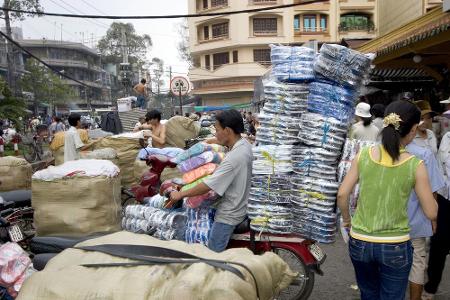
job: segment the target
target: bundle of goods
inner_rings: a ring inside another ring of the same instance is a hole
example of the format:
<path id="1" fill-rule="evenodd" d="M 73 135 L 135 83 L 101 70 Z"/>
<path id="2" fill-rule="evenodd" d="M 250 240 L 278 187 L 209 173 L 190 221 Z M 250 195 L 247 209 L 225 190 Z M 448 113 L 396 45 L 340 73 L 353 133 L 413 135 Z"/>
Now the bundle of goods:
<path id="1" fill-rule="evenodd" d="M 128 187 L 136 183 L 136 179 L 133 170 L 135 161 L 138 153 L 141 148 L 139 140 L 143 138 L 142 131 L 137 133 L 127 133 L 103 138 L 98 141 L 95 146 L 95 150 L 99 149 L 110 148 L 114 149 L 117 153 L 118 157 L 118 166 L 121 172 L 121 183 L 123 187 Z"/>
<path id="2" fill-rule="evenodd" d="M 4 192 L 16 190 L 27 190 L 31 189 L 32 167 L 25 159 L 9 156 L 5 157 L 0 157 L 0 192 Z"/>
<path id="3" fill-rule="evenodd" d="M 170 158 L 174 158 L 181 153 L 185 151 L 184 150 L 180 148 L 168 147 L 160 149 L 160 148 L 147 147 L 140 150 L 137 156 L 137 159 L 144 160 L 148 157 L 152 155 L 162 155 Z"/>
<path id="4" fill-rule="evenodd" d="M 305 176 L 320 179 L 324 179 L 334 181 L 336 180 L 336 168 L 337 158 L 335 153 L 322 148 L 314 148 L 303 146 L 295 146 L 292 151 L 292 158 L 293 168 L 295 175 L 293 176 Z"/>
<path id="5" fill-rule="evenodd" d="M 341 160 L 338 166 L 338 182 L 341 183 L 346 175 L 350 169 L 352 162 L 356 156 L 363 147 L 372 146 L 376 144 L 375 142 L 367 141 L 363 141 L 352 139 L 347 139 L 345 143 Z M 356 209 L 357 203 L 359 196 L 359 184 L 357 184 L 353 190 L 350 196 L 349 201 L 350 214 L 353 216 Z"/>
<path id="6" fill-rule="evenodd" d="M 271 114 L 261 113 L 258 117 L 261 126 L 258 130 L 256 136 L 256 141 L 261 145 L 292 145 L 299 142 L 298 136 L 299 130 L 298 117 L 291 117 L 278 114 L 275 115 Z"/>
<path id="7" fill-rule="evenodd" d="M 28 255 L 18 244 L 9 242 L 0 246 L 0 287 L 5 288 L 11 297 L 16 298 L 24 282 L 32 273 L 36 272 Z M 11 298 L 5 297 L 4 299 L 9 299 Z"/>
<path id="8" fill-rule="evenodd" d="M 118 157 L 117 153 L 114 149 L 110 148 L 102 148 L 104 149 L 99 149 L 91 151 L 84 151 L 80 152 L 80 157 L 83 159 L 94 159 L 105 160 L 109 160 L 115 164 L 116 165 L 118 165 Z"/>
<path id="9" fill-rule="evenodd" d="M 183 181 L 185 184 L 181 190 L 187 190 L 192 188 L 199 184 L 214 172 L 224 157 L 224 153 L 225 149 L 221 146 L 202 143 L 198 143 L 177 156 L 172 160 L 178 164 L 178 168 L 183 174 Z M 217 194 L 212 191 L 202 195 L 185 199 L 185 205 L 188 217 L 186 233 L 186 242 L 191 243 L 201 243 L 207 245 L 211 228 L 214 220 L 215 209 L 211 208 L 211 204 L 218 198 Z"/>
<path id="10" fill-rule="evenodd" d="M 347 124 L 354 118 L 354 107 L 355 101 L 358 95 L 353 89 L 336 86 L 329 83 L 319 82 L 314 82 L 309 85 L 308 107 L 308 111 L 320 114 L 327 117 L 332 117 L 340 121 L 345 124 Z"/>
<path id="11" fill-rule="evenodd" d="M 265 104 L 263 108 L 263 112 L 269 114 L 284 114 L 288 116 L 299 117 L 307 110 L 308 90 L 308 85 L 304 84 L 280 83 L 273 80 L 264 80 L 264 90 Z"/>
<path id="12" fill-rule="evenodd" d="M 335 180 L 327 180 L 304 176 L 299 177 L 293 177 L 291 181 L 293 185 L 292 202 L 292 212 L 294 216 L 293 231 L 298 233 L 306 237 L 325 243 L 330 243 L 335 241 L 336 223 L 335 205 L 337 193 L 339 185 Z"/>
<path id="13" fill-rule="evenodd" d="M 239 248 L 217 253 L 199 245 L 189 245 L 180 241 L 162 241 L 149 236 L 125 232 L 120 232 L 78 243 L 75 248 L 65 250 L 49 261 L 44 270 L 33 274 L 23 285 L 19 296 L 20 300 L 64 299 L 68 300 L 83 299 L 128 299 L 132 300 L 143 299 L 234 299 L 251 300 L 256 299 L 267 300 L 277 298 L 281 290 L 288 287 L 297 275 L 289 267 L 280 257 L 270 251 L 260 255 L 255 255 L 248 249 Z M 133 260 L 138 266 L 131 266 L 128 258 L 120 257 L 113 252 L 109 254 L 87 250 L 97 246 L 109 249 L 107 245 L 119 245 L 128 253 L 133 254 L 133 249 L 147 247 L 153 250 L 160 248 L 167 249 L 166 253 L 177 252 L 166 258 L 179 261 L 189 255 L 209 260 L 227 261 L 228 270 L 232 267 L 238 270 L 237 274 L 224 270 L 223 264 L 197 263 L 150 264 L 146 261 Z M 80 265 L 90 265 L 105 262 L 116 265 L 113 272 L 110 267 L 80 267 Z M 236 268 L 236 263 L 242 264 L 246 268 Z"/>
<path id="14" fill-rule="evenodd" d="M 148 147 L 140 150 L 134 163 L 134 172 L 135 182 L 138 183 L 145 171 L 146 171 L 151 167 L 147 165 L 145 160 L 152 155 L 157 155 L 164 156 L 170 159 L 172 159 L 184 151 L 183 149 L 171 147 L 163 148 L 162 149 L 156 148 Z M 173 168 L 167 168 L 162 171 L 161 177 L 161 181 L 165 181 L 169 179 L 178 178 L 182 176 L 182 175 L 177 169 Z"/>
<path id="15" fill-rule="evenodd" d="M 68 162 L 56 167 L 52 167 L 36 172 L 32 178 L 32 205 L 34 209 L 34 219 L 37 235 L 42 236 L 83 236 L 98 232 L 112 232 L 120 230 L 121 212 L 121 193 L 119 168 L 110 161 L 106 160 L 78 160 Z"/>
<path id="16" fill-rule="evenodd" d="M 129 205 L 126 207 L 124 216 L 122 220 L 122 228 L 125 230 L 136 233 L 149 234 L 161 239 L 168 240 L 176 239 L 179 240 L 184 240 L 185 236 L 187 217 L 186 212 L 173 210 L 173 211 L 162 209 L 162 203 L 166 200 L 162 196 L 163 201 L 161 201 L 161 196 L 158 195 L 147 200 L 148 205 Z M 153 204 L 157 207 L 152 207 Z"/>
<path id="17" fill-rule="evenodd" d="M 248 214 L 251 221 L 251 228 L 259 232 L 268 232 L 281 234 L 290 233 L 292 225 L 292 215 L 290 209 L 290 205 L 291 201 L 290 196 L 291 186 L 289 177 L 293 170 L 292 165 L 292 145 L 271 145 L 267 146 L 258 146 L 253 148 L 253 154 L 255 159 L 253 162 L 253 167 L 252 186 L 250 192 L 248 207 Z"/>
<path id="18" fill-rule="evenodd" d="M 293 171 L 292 160 L 292 153 L 293 145 L 266 145 L 264 146 L 257 146 L 252 149 L 254 158 L 253 165 L 253 175 L 265 175 L 285 173 L 289 173 Z"/>
<path id="19" fill-rule="evenodd" d="M 348 128 L 348 124 L 332 118 L 313 113 L 307 113 L 302 115 L 300 122 L 300 127 L 299 138 L 303 144 L 313 147 L 322 148 L 334 153 L 337 159 L 340 155 L 341 150 L 344 143 Z"/>
<path id="20" fill-rule="evenodd" d="M 198 137 L 200 130 L 200 126 L 198 122 L 186 117 L 180 116 L 175 116 L 168 120 L 165 125 L 166 131 L 166 142 L 165 146 L 170 147 L 185 148 L 185 140 L 189 139 L 193 139 Z"/>
<path id="21" fill-rule="evenodd" d="M 276 45 L 270 45 L 271 49 L 272 75 L 280 81 L 287 81 L 292 82 L 301 81 L 301 82 L 314 80 L 314 60 L 316 55 L 313 49 L 305 47 L 295 47 Z"/>
<path id="22" fill-rule="evenodd" d="M 308 107 L 308 113 L 303 114 L 300 120 L 300 127 L 299 138 L 304 146 L 296 147 L 293 151 L 293 162 L 295 175 L 291 179 L 293 185 L 292 202 L 292 211 L 294 216 L 293 231 L 306 237 L 326 243 L 333 242 L 335 238 L 336 226 L 336 197 L 339 185 L 336 177 L 337 165 L 350 123 L 354 115 L 354 107 L 358 95 L 357 91 L 369 69 L 371 60 L 364 55 L 341 46 L 324 44 L 315 63 L 316 81 L 309 85 Z"/>
<path id="23" fill-rule="evenodd" d="M 335 82 L 337 85 L 348 86 L 356 90 L 359 88 L 363 80 L 368 73 L 372 61 L 370 57 L 359 52 L 340 45 L 332 44 L 323 44 L 320 50 L 320 54 L 317 59 L 314 65 L 314 72 L 329 81 Z"/>

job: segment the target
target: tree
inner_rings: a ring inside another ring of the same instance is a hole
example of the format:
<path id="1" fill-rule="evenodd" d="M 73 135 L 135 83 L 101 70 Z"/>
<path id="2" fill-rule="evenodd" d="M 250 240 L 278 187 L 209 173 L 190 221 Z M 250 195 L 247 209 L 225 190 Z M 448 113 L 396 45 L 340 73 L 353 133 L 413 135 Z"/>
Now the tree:
<path id="1" fill-rule="evenodd" d="M 12 38 L 11 20 L 18 20 L 23 21 L 26 16 L 34 16 L 36 15 L 14 12 L 9 12 L 4 9 L 12 9 L 30 11 L 39 12 L 43 10 L 40 4 L 40 0 L 4 0 L 3 6 L 3 10 L 0 11 L 0 16 L 2 16 L 5 20 L 6 33 L 9 38 Z M 14 46 L 9 42 L 7 45 L 8 79 L 8 82 L 10 87 L 17 96 L 19 94 L 18 89 L 16 83 L 16 71 L 15 64 L 16 50 Z"/>
<path id="2" fill-rule="evenodd" d="M 142 67 L 146 60 L 146 56 L 152 45 L 152 40 L 150 36 L 146 34 L 142 35 L 137 34 L 132 23 L 127 23 L 113 22 L 104 37 L 98 42 L 98 48 L 103 57 L 103 62 L 118 64 L 123 61 L 123 49 L 122 32 L 125 32 L 129 64 L 133 64 L 135 63 Z"/>
<path id="3" fill-rule="evenodd" d="M 177 44 L 177 50 L 178 48 L 180 58 L 185 61 L 190 65 L 188 66 L 192 66 L 192 57 L 190 53 L 189 46 L 189 29 L 187 21 L 187 19 L 184 19 L 178 26 L 179 41 Z"/>
<path id="4" fill-rule="evenodd" d="M 73 89 L 69 86 L 63 83 L 59 76 L 43 65 L 32 59 L 28 60 L 25 68 L 27 72 L 21 79 L 21 84 L 24 90 L 25 91 L 30 92 L 34 95 L 33 100 L 33 111 L 37 115 L 39 103 L 47 103 L 51 105 L 52 109 L 54 109 L 55 104 L 64 103 L 73 93 Z"/>
<path id="5" fill-rule="evenodd" d="M 17 98 L 14 97 L 6 82 L 0 78 L 0 91 L 1 95 L 0 104 L 0 119 L 9 119 L 14 123 L 17 130 L 21 130 L 22 121 L 21 123 L 20 118 L 25 116 L 26 112 L 26 105 L 23 99 Z"/>
<path id="6" fill-rule="evenodd" d="M 160 95 L 161 87 L 164 83 L 165 82 L 161 79 L 164 77 L 164 63 L 162 59 L 156 57 L 152 59 L 152 63 L 154 66 L 153 70 L 154 74 L 154 77 L 153 75 L 152 80 L 156 87 L 158 96 Z"/>

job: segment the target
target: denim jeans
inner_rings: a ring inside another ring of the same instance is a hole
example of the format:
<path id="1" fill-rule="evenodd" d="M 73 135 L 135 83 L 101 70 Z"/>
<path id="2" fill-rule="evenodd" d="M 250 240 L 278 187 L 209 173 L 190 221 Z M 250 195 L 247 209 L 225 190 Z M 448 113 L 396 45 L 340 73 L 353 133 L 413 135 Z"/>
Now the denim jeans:
<path id="1" fill-rule="evenodd" d="M 217 222 L 214 222 L 212 226 L 208 243 L 208 248 L 216 252 L 221 252 L 225 250 L 231 237 L 236 226 Z"/>
<path id="2" fill-rule="evenodd" d="M 361 300 L 395 300 L 404 299 L 413 257 L 413 249 L 410 241 L 406 242 L 393 244 L 383 243 L 372 243 L 350 238 L 349 243 L 349 249 L 350 255 L 355 271 L 357 281 L 361 294 Z"/>
<path id="3" fill-rule="evenodd" d="M 145 109 L 143 108 L 145 108 L 145 104 L 146 100 L 144 96 L 140 95 L 138 95 L 137 97 L 136 106 L 139 108 Z"/>

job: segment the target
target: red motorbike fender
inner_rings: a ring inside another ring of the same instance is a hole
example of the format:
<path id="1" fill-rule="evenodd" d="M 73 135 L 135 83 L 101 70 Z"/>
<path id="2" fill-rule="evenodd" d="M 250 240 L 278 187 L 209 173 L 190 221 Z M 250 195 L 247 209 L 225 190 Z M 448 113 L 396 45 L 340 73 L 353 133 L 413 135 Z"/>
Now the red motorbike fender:
<path id="1" fill-rule="evenodd" d="M 311 265 L 315 265 L 318 263 L 314 257 L 313 257 L 308 248 L 305 244 L 301 243 L 285 242 L 271 242 L 271 246 L 274 248 L 278 248 L 287 249 L 300 256 L 300 257 L 307 266 Z"/>

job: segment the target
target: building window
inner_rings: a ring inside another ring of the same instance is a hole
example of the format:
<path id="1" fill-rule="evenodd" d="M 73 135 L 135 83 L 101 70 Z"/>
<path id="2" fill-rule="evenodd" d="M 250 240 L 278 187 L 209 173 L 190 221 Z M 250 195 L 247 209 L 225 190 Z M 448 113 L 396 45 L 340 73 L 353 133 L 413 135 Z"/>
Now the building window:
<path id="1" fill-rule="evenodd" d="M 254 49 L 253 52 L 254 62 L 257 62 L 264 65 L 270 65 L 271 63 L 270 53 L 270 49 Z"/>
<path id="2" fill-rule="evenodd" d="M 200 57 L 193 57 L 192 60 L 193 65 L 195 68 L 199 68 L 200 66 Z"/>
<path id="3" fill-rule="evenodd" d="M 203 9 L 208 9 L 208 0 L 203 0 Z"/>
<path id="4" fill-rule="evenodd" d="M 223 53 L 219 53 L 213 54 L 213 69 L 216 69 L 225 64 L 228 64 L 229 62 L 229 53 L 227 52 L 221 52 Z"/>
<path id="5" fill-rule="evenodd" d="M 233 52 L 233 63 L 237 63 L 238 61 L 238 51 L 236 50 L 234 51 Z"/>
<path id="6" fill-rule="evenodd" d="M 203 29 L 203 40 L 208 40 L 209 38 L 209 26 L 204 26 Z"/>
<path id="7" fill-rule="evenodd" d="M 277 18 L 254 18 L 253 21 L 253 31 L 255 35 L 262 35 L 267 34 L 271 35 L 273 34 L 277 34 Z"/>
<path id="8" fill-rule="evenodd" d="M 327 28 L 328 24 L 328 16 L 324 14 L 307 14 L 305 15 L 298 15 L 294 16 L 294 31 L 298 32 L 302 31 L 303 32 L 325 32 L 329 29 Z"/>
<path id="9" fill-rule="evenodd" d="M 213 38 L 217 38 L 228 37 L 229 31 L 229 23 L 227 22 L 223 23 L 217 24 L 212 25 L 212 36 Z"/>
<path id="10" fill-rule="evenodd" d="M 303 15 L 303 31 L 306 32 L 315 32 L 316 30 L 316 15 Z"/>
<path id="11" fill-rule="evenodd" d="M 212 8 L 217 7 L 221 7 L 228 6 L 228 0 L 211 0 L 211 6 Z"/>
<path id="12" fill-rule="evenodd" d="M 211 65 L 210 64 L 210 55 L 205 55 L 205 68 L 208 70 L 210 70 Z"/>
<path id="13" fill-rule="evenodd" d="M 342 15 L 340 18 L 339 31 L 370 31 L 374 30 L 374 25 L 372 21 L 371 20 L 369 15 L 361 14 L 345 14 L 347 15 Z"/>

